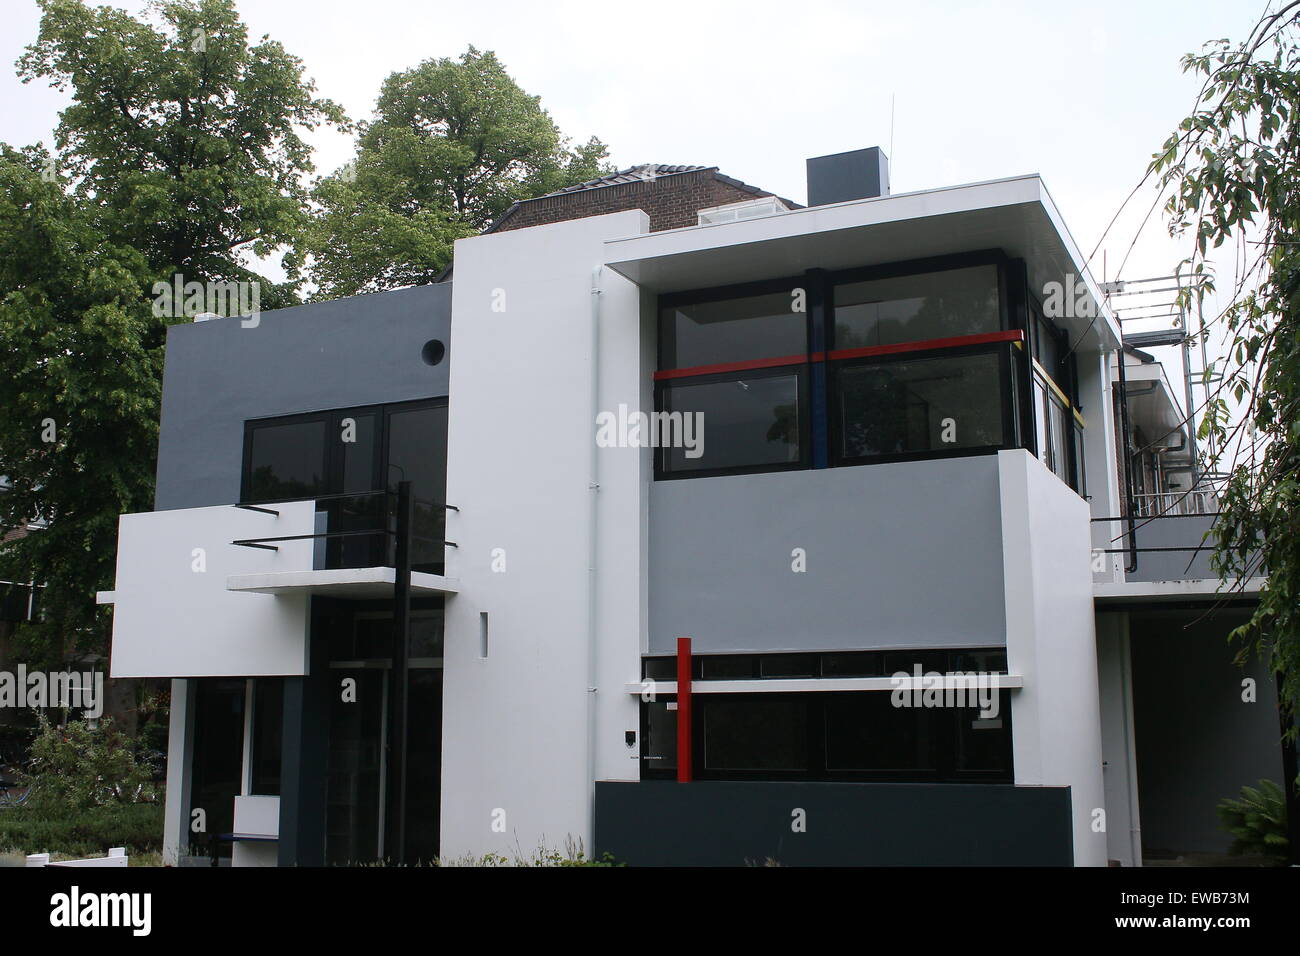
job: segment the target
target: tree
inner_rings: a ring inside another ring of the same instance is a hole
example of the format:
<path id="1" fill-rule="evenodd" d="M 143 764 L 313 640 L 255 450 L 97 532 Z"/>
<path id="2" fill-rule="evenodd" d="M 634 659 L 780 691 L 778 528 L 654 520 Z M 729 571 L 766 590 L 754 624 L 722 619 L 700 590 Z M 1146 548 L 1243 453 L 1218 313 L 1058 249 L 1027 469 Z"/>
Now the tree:
<path id="1" fill-rule="evenodd" d="M 104 652 L 103 629 L 95 614 L 94 591 L 112 587 L 118 514 L 151 508 L 162 359 L 162 319 L 155 318 L 144 295 L 149 268 L 139 251 L 110 242 L 86 212 L 54 183 L 41 178 L 50 157 L 38 148 L 19 152 L 0 145 L 0 397 L 0 468 L 12 485 L 0 495 L 0 528 L 21 527 L 36 516 L 48 520 L 48 528 L 0 548 L 0 579 L 42 582 L 43 620 L 20 629 L 29 657 L 53 666 L 73 650 Z"/>
<path id="2" fill-rule="evenodd" d="M 1184 70 L 1205 76 L 1194 109 L 1153 159 L 1151 170 L 1171 193 L 1166 205 L 1172 235 L 1190 236 L 1194 246 L 1179 271 L 1197 279 L 1182 294 L 1186 307 L 1216 289 L 1211 253 L 1226 243 L 1235 241 L 1242 269 L 1219 318 L 1230 339 L 1221 382 L 1207 400 L 1198 434 L 1217 437 L 1220 459 L 1210 467 L 1230 471 L 1212 534 L 1216 569 L 1230 587 L 1258 574 L 1268 576 L 1250 621 L 1232 633 L 1279 675 L 1282 707 L 1293 718 L 1300 699 L 1300 193 L 1300 48 L 1295 44 L 1300 2 L 1292 2 L 1260 21 L 1245 42 L 1235 45 L 1222 39 L 1183 59 Z"/>
<path id="3" fill-rule="evenodd" d="M 183 314 L 154 315 L 150 299 L 154 283 L 180 275 L 185 282 L 259 282 L 261 308 L 296 303 L 294 284 L 265 284 L 245 265 L 246 254 L 261 256 L 286 246 L 285 264 L 292 277 L 297 266 L 294 249 L 309 221 L 307 177 L 314 169 L 300 131 L 344 119 L 337 105 L 316 97 L 299 60 L 266 37 L 252 47 L 231 0 L 173 0 L 151 4 L 149 23 L 110 7 L 89 8 L 76 0 L 39 0 L 43 14 L 38 38 L 17 64 L 25 83 L 41 77 L 72 94 L 56 130 L 57 156 L 34 150 L 0 149 L 0 469 L 13 486 L 0 496 L 0 528 L 19 526 L 39 514 L 49 527 L 0 549 L 0 577 L 42 583 L 43 621 L 18 629 L 29 658 L 57 664 L 73 646 L 102 653 L 107 649 L 107 615 L 95 614 L 94 592 L 112 587 L 118 515 L 151 509 L 165 330 Z"/>
<path id="4" fill-rule="evenodd" d="M 596 138 L 572 150 L 536 97 L 523 92 L 493 53 L 470 49 L 458 59 L 435 59 L 389 76 L 382 86 L 372 121 L 362 124 L 354 161 L 320 182 L 314 194 L 322 210 L 311 245 L 314 260 L 311 272 L 322 299 L 433 281 L 451 259 L 453 241 L 480 231 L 513 203 L 608 173 L 606 147 Z"/>
<path id="5" fill-rule="evenodd" d="M 158 273 L 183 272 L 186 281 L 251 279 L 240 253 L 266 256 L 278 247 L 288 247 L 284 263 L 292 277 L 299 265 L 294 250 L 309 220 L 306 175 L 313 171 L 309 148 L 299 133 L 327 122 L 346 124 L 340 107 L 316 96 L 299 60 L 266 36 L 253 47 L 232 0 L 165 0 L 149 4 L 155 22 L 142 22 L 113 7 L 89 8 L 77 0 L 39 0 L 43 13 L 39 37 L 17 63 L 24 82 L 43 77 L 59 89 L 71 89 L 73 102 L 61 115 L 56 134 L 58 171 L 71 176 L 77 197 L 94 208 L 100 229 L 112 240 L 140 250 Z"/>

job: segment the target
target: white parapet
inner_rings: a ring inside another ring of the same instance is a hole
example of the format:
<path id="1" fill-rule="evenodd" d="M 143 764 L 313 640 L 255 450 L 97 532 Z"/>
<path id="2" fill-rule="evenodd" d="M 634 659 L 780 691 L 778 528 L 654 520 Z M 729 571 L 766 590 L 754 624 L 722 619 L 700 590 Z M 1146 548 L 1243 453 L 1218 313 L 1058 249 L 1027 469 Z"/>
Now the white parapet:
<path id="1" fill-rule="evenodd" d="M 224 506 L 124 515 L 120 517 L 116 585 L 110 595 L 115 609 L 110 673 L 114 677 L 179 677 L 300 675 L 305 673 L 309 609 L 306 595 L 277 596 L 228 590 L 230 576 L 313 570 L 313 542 L 309 539 L 270 542 L 270 549 L 233 545 L 233 541 L 312 534 L 315 529 L 315 502 L 300 501 L 267 506 L 271 513 Z"/>

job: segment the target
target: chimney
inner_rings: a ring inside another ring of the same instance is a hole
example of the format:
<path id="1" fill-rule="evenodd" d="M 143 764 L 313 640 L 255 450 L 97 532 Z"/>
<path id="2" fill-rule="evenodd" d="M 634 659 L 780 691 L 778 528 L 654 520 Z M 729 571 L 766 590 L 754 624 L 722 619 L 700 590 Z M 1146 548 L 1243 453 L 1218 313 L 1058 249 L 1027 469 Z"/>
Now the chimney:
<path id="1" fill-rule="evenodd" d="M 889 195 L 888 158 L 878 146 L 807 159 L 808 206 L 816 206 Z"/>

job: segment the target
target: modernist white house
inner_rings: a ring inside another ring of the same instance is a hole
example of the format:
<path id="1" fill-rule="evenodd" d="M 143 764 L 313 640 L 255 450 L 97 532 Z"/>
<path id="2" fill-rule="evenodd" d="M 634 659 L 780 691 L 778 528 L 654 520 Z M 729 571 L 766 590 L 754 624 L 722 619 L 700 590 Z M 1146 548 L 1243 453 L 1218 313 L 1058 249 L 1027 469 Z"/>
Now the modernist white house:
<path id="1" fill-rule="evenodd" d="M 240 864 L 310 865 L 523 852 L 572 840 L 631 864 L 982 864 L 1139 865 L 1147 852 L 1223 849 L 1213 803 L 1263 776 L 1281 779 L 1283 757 L 1270 681 L 1249 704 L 1224 638 L 1240 609 L 1201 617 L 1220 596 L 1198 545 L 1209 518 L 1157 502 L 1195 481 L 1182 413 L 1144 352 L 1131 349 L 1038 175 L 891 196 L 878 149 L 810 160 L 806 209 L 699 167 L 646 167 L 516 207 L 501 227 L 459 242 L 447 282 L 169 330 L 155 512 L 122 516 L 114 604 L 113 677 L 174 677 L 165 841 L 172 859 L 213 849 Z M 676 414 L 673 447 L 652 447 L 643 413 Z M 1073 290 L 1069 309 L 1047 305 L 1055 282 Z"/>

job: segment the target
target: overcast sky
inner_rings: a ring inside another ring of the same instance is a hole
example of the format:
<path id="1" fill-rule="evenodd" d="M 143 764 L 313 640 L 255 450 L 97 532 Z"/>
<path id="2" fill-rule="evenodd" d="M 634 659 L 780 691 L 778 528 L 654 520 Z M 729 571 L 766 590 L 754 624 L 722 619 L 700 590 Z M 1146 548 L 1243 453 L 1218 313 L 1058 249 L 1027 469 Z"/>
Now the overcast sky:
<path id="1" fill-rule="evenodd" d="M 253 37 L 268 33 L 304 61 L 321 94 L 336 100 L 355 118 L 367 118 L 383 77 L 431 57 L 458 56 L 470 44 L 495 51 L 524 89 L 539 96 L 562 130 L 576 141 L 599 135 L 620 167 L 648 163 L 716 165 L 732 176 L 803 203 L 806 198 L 804 160 L 812 156 L 878 144 L 891 155 L 894 193 L 1040 172 L 1084 254 L 1089 255 L 1116 209 L 1141 178 L 1149 158 L 1190 108 L 1198 83 L 1180 71 L 1179 57 L 1216 37 L 1244 38 L 1265 7 L 1263 0 L 1230 4 L 1221 0 L 1105 0 L 1086 4 L 933 2 L 839 3 L 826 0 L 674 3 L 473 2 L 451 3 L 396 0 L 244 0 L 238 4 Z M 36 36 L 39 11 L 32 0 L 2 0 L 4 32 L 0 39 L 0 139 L 16 146 L 50 138 L 63 98 L 44 86 L 17 82 L 11 64 Z M 1124 278 L 1169 273 L 1183 250 L 1168 240 L 1157 213 L 1132 254 Z M 1146 191 L 1106 242 L 1108 277 L 1112 279 L 1154 197 Z M 319 169 L 330 171 L 350 158 L 350 139 L 328 131 L 314 136 Z M 143 2 L 124 0 L 116 5 L 140 12 Z M 1102 280 L 1102 254 L 1092 265 Z"/>

